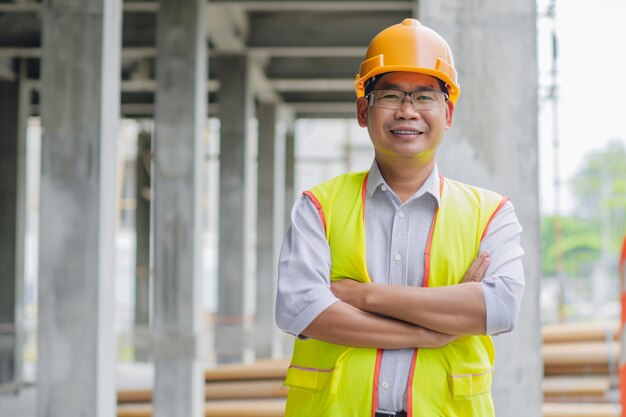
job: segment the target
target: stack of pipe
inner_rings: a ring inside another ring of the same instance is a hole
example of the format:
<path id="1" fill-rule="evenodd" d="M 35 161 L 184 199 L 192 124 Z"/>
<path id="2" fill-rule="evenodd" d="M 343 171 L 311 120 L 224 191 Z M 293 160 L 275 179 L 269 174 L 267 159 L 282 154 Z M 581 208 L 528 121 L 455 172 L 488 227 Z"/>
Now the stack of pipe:
<path id="1" fill-rule="evenodd" d="M 542 352 L 544 363 L 544 379 L 543 383 L 544 401 L 543 411 L 544 417 L 581 417 L 585 416 L 606 417 L 620 417 L 618 360 L 619 354 L 619 324 L 615 323 L 569 323 L 544 326 L 542 330 L 543 342 Z"/>
<path id="2" fill-rule="evenodd" d="M 246 365 L 242 364 L 222 366 L 205 371 L 205 399 L 205 417 L 282 417 L 284 408 L 287 391 L 282 385 L 289 362 L 286 359 L 276 361 L 264 361 Z M 143 389 L 141 390 L 126 390 L 118 392 L 118 417 L 152 417 L 152 389 Z"/>

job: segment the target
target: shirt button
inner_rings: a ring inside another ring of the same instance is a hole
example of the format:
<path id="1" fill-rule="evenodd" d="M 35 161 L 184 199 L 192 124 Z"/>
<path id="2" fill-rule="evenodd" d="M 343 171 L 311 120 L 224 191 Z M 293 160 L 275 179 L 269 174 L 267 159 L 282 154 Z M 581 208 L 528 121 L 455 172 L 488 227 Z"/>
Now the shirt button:
<path id="1" fill-rule="evenodd" d="M 390 384 L 386 381 L 385 380 L 382 384 L 383 389 L 387 390 L 388 389 L 389 389 Z"/>
<path id="2" fill-rule="evenodd" d="M 401 260 L 401 256 L 400 254 L 396 254 L 394 257 L 394 258 L 396 261 L 400 261 Z"/>
<path id="3" fill-rule="evenodd" d="M 382 184 L 381 189 L 383 192 L 387 191 L 387 188 L 384 184 L 383 186 Z"/>
<path id="4" fill-rule="evenodd" d="M 405 216 L 404 212 L 399 212 L 398 215 L 400 218 L 404 218 Z"/>

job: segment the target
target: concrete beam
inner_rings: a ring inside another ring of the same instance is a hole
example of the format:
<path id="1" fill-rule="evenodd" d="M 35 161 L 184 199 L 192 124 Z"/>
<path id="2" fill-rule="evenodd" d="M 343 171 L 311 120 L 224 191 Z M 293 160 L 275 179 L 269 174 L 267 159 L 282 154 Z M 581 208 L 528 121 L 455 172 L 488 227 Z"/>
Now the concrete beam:
<path id="1" fill-rule="evenodd" d="M 287 2 L 283 1 L 256 1 L 234 0 L 212 0 L 209 2 L 209 8 L 226 7 L 236 7 L 251 11 L 357 11 L 368 10 L 372 11 L 389 10 L 410 10 L 413 4 L 413 1 L 387 1 L 383 2 L 371 0 L 367 1 L 294 1 Z M 41 3 L 19 3 L 15 4 L 11 3 L 0 3 L 0 12 L 7 13 L 39 12 L 41 9 Z M 123 4 L 123 10 L 130 12 L 156 12 L 160 5 L 154 1 L 138 1 Z"/>
<path id="2" fill-rule="evenodd" d="M 508 417 L 541 416 L 542 393 L 541 389 L 542 371 L 539 307 L 540 256 L 537 127 L 537 73 L 535 1 L 527 0 L 505 4 L 496 0 L 471 0 L 462 2 L 455 0 L 420 0 L 419 15 L 421 21 L 441 34 L 449 43 L 453 51 L 462 90 L 455 112 L 454 126 L 447 136 L 438 154 L 442 173 L 456 179 L 495 190 L 511 198 L 523 228 L 522 244 L 525 250 L 524 265 L 526 277 L 526 289 L 515 332 L 495 337 L 496 361 L 493 394 L 497 414 Z"/>
<path id="3" fill-rule="evenodd" d="M 247 11 L 279 12 L 288 11 L 387 11 L 410 11 L 414 3 L 413 1 L 378 1 L 374 0 L 358 1 L 344 1 L 340 0 L 334 1 L 312 1 L 308 0 L 300 1 L 257 1 L 235 0 L 211 0 L 210 4 L 214 7 L 236 7 L 244 9 Z"/>
<path id="4" fill-rule="evenodd" d="M 247 18 L 245 12 L 240 8 L 227 8 L 213 7 L 209 6 L 206 10 L 206 17 L 208 24 L 209 37 L 217 50 L 226 51 L 230 53 L 241 53 L 245 48 L 245 42 L 248 32 Z"/>
<path id="5" fill-rule="evenodd" d="M 12 65 L 13 59 L 9 58 L 0 58 L 0 81 L 4 80 L 5 81 L 17 81 L 17 74 L 13 71 Z"/>
<path id="6" fill-rule="evenodd" d="M 156 92 L 157 86 L 157 81 L 152 79 L 132 79 L 134 80 L 121 81 L 120 88 L 122 93 L 151 93 Z M 210 93 L 219 91 L 219 87 L 220 85 L 218 80 L 206 80 L 206 90 Z M 33 79 L 25 81 L 28 83 L 29 87 L 36 91 L 41 91 L 41 82 L 38 80 L 31 80 Z M 134 104 L 132 103 L 124 103 L 127 104 Z"/>
<path id="7" fill-rule="evenodd" d="M 124 2 L 123 7 L 124 12 L 157 12 L 159 9 L 159 2 L 155 1 L 135 1 L 131 2 Z"/>
<path id="8" fill-rule="evenodd" d="M 209 35 L 214 46 L 217 54 L 231 54 L 235 53 L 242 54 L 246 49 L 246 40 L 248 32 L 248 20 L 244 11 L 239 8 L 213 8 L 207 11 L 207 15 L 209 23 Z M 281 100 L 274 90 L 272 86 L 268 81 L 264 71 L 264 64 L 267 60 L 266 55 L 262 54 L 257 54 L 249 62 L 249 67 L 250 85 L 255 95 L 262 101 L 280 102 Z"/>
<path id="9" fill-rule="evenodd" d="M 264 58 L 271 57 L 296 58 L 300 57 L 304 58 L 309 57 L 332 57 L 341 58 L 346 57 L 363 58 L 367 47 L 361 46 L 265 46 L 263 47 L 247 47 L 241 50 L 242 53 L 246 53 L 254 57 L 260 57 Z M 42 49 L 37 47 L 0 47 L 0 58 L 37 58 L 41 57 Z M 156 55 L 156 48 L 146 46 L 144 47 L 125 47 L 122 51 L 122 57 L 125 59 L 135 59 L 154 58 Z M 220 53 L 220 50 L 208 49 L 211 55 Z"/>
<path id="10" fill-rule="evenodd" d="M 115 179 L 117 131 L 119 114 L 119 77 L 122 11 L 120 0 L 92 0 L 87 3 L 70 0 L 59 0 L 43 4 L 42 113 L 44 136 L 42 141 L 39 240 L 38 389 L 38 417 L 60 416 L 69 417 L 84 416 L 87 409 L 92 416 L 115 416 L 115 337 L 113 325 L 113 283 L 116 183 Z"/>
<path id="11" fill-rule="evenodd" d="M 40 58 L 42 53 L 42 48 L 30 47 L 0 47 L 0 58 L 6 58 L 10 59 L 15 58 Z"/>
<path id="12" fill-rule="evenodd" d="M 42 55 L 42 48 L 38 47 L 0 47 L 0 58 L 40 58 Z M 154 58 L 156 55 L 156 47 L 127 47 L 122 50 L 122 55 L 124 59 L 131 59 Z"/>
<path id="13" fill-rule="evenodd" d="M 296 113 L 306 113 L 349 114 L 351 118 L 356 116 L 356 107 L 354 102 L 290 102 L 289 105 Z"/>
<path id="14" fill-rule="evenodd" d="M 0 3 L 0 13 L 25 13 L 40 12 L 42 8 L 41 4 L 37 3 Z"/>
<path id="15" fill-rule="evenodd" d="M 204 415 L 203 375 L 200 363 L 201 302 L 200 249 L 203 149 L 203 131 L 206 119 L 206 85 L 207 69 L 204 0 L 161 0 L 157 19 L 157 74 L 158 88 L 156 96 L 154 163 L 154 303 L 152 350 L 155 366 L 154 417 L 199 417 Z"/>
<path id="16" fill-rule="evenodd" d="M 126 103 L 121 106 L 121 114 L 131 117 L 152 117 L 154 114 L 155 108 L 154 104 L 150 103 Z M 217 114 L 219 111 L 219 106 L 216 104 L 209 104 L 208 109 L 208 114 Z M 40 114 L 40 106 L 36 105 L 30 105 L 32 114 Z"/>
<path id="17" fill-rule="evenodd" d="M 217 64 L 217 71 L 222 87 L 219 97 L 220 137 L 220 193 L 218 289 L 218 310 L 216 322 L 216 353 L 218 362 L 241 362 L 247 349 L 244 327 L 247 313 L 244 304 L 244 293 L 247 289 L 246 280 L 250 234 L 246 227 L 248 223 L 246 218 L 247 194 L 246 167 L 248 163 L 249 136 L 248 127 L 253 114 L 253 99 L 250 82 L 250 59 L 244 55 L 221 56 Z"/>
<path id="18" fill-rule="evenodd" d="M 155 92 L 157 88 L 157 80 L 147 79 L 133 79 L 135 80 L 121 81 L 121 92 Z M 206 91 L 210 93 L 214 93 L 218 91 L 220 86 L 219 80 L 206 80 L 205 83 L 206 87 Z"/>
<path id="19" fill-rule="evenodd" d="M 20 2 L 16 3 L 0 3 L 0 13 L 23 13 L 42 12 L 42 4 L 35 2 Z M 136 12 L 154 12 L 158 10 L 158 2 L 150 1 L 141 2 L 137 1 L 138 2 L 124 3 L 123 6 L 123 11 Z"/>
<path id="20" fill-rule="evenodd" d="M 251 87 L 253 87 L 253 92 L 259 101 L 266 101 L 278 103 L 282 102 L 282 98 L 277 94 L 272 84 L 267 78 L 261 63 L 258 59 L 251 61 L 250 66 Z"/>
<path id="21" fill-rule="evenodd" d="M 355 90 L 353 79 L 347 78 L 343 78 L 341 79 L 275 79 L 270 81 L 271 85 L 279 92 L 295 92 L 324 91 L 347 91 L 351 92 Z"/>
<path id="22" fill-rule="evenodd" d="M 295 78 L 306 79 L 343 79 L 354 81 L 356 72 L 357 72 L 365 53 L 365 47 L 357 49 L 361 56 L 331 57 L 271 57 L 266 68 L 266 73 L 270 80 L 281 79 L 291 79 Z"/>
<path id="23" fill-rule="evenodd" d="M 270 88 L 272 92 L 269 97 L 273 98 L 276 97 L 274 91 L 283 92 L 330 91 L 354 91 L 354 85 L 351 79 L 279 79 L 269 80 L 265 79 L 266 87 Z M 155 92 L 157 87 L 157 81 L 150 79 L 135 79 L 121 82 L 121 92 Z M 220 84 L 219 80 L 206 80 L 207 90 L 210 94 L 218 92 L 220 88 Z"/>
<path id="24" fill-rule="evenodd" d="M 356 109 L 355 111 L 354 103 L 350 102 L 339 103 L 335 102 L 331 102 L 327 103 L 323 102 L 312 103 L 304 102 L 292 102 L 287 104 L 299 118 L 354 118 Z M 150 117 L 154 114 L 155 108 L 154 104 L 148 103 L 126 103 L 121 105 L 121 113 L 126 116 L 131 117 Z M 212 103 L 208 105 L 208 114 L 219 114 L 219 103 Z M 38 105 L 31 105 L 33 114 L 39 114 L 40 108 Z"/>
<path id="25" fill-rule="evenodd" d="M 366 11 L 346 11 L 342 12 L 330 11 L 296 11 L 267 13 L 267 12 L 249 12 L 249 30 L 247 41 L 248 47 L 334 47 L 338 46 L 349 47 L 366 47 L 367 40 L 371 39 L 384 28 L 402 21 L 410 11 L 390 11 L 386 10 L 374 13 Z"/>
<path id="26" fill-rule="evenodd" d="M 252 56 L 263 56 L 288 58 L 309 57 L 333 57 L 337 58 L 352 57 L 362 58 L 365 54 L 367 48 L 363 46 L 317 46 L 303 45 L 301 46 L 251 46 L 245 49 Z"/>

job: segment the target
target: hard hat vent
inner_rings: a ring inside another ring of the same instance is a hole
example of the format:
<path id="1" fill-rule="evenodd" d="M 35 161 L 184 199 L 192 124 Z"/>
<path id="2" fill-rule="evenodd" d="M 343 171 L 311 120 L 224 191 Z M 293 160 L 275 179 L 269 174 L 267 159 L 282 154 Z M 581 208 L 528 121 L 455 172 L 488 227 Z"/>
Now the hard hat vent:
<path id="1" fill-rule="evenodd" d="M 410 18 L 406 18 L 400 23 L 404 26 L 421 26 L 421 24 L 418 20 Z"/>

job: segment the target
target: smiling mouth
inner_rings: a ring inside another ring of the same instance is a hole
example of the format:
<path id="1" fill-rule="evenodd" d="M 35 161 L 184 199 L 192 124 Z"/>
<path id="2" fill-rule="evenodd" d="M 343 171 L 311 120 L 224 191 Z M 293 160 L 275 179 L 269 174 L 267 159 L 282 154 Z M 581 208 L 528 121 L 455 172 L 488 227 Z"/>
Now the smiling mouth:
<path id="1" fill-rule="evenodd" d="M 424 133 L 416 130 L 391 130 L 391 133 L 395 134 L 393 135 L 410 136 L 415 136 Z"/>

